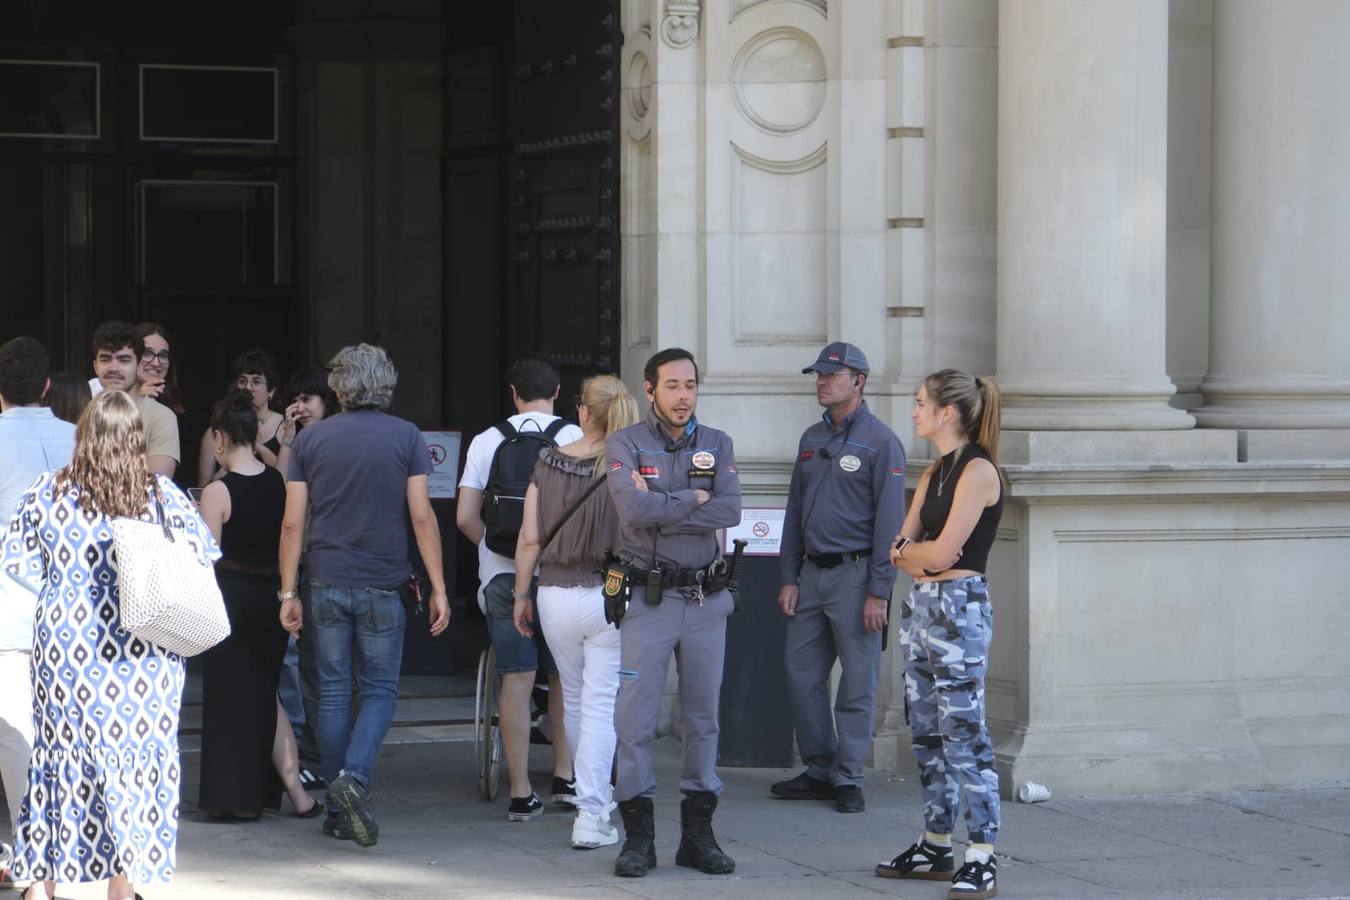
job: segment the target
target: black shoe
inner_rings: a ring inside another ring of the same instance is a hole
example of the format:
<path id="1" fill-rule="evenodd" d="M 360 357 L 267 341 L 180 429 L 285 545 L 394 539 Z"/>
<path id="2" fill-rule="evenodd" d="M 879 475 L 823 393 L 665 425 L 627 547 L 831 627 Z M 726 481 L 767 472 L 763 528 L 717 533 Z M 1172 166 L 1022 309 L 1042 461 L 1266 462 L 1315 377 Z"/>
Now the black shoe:
<path id="1" fill-rule="evenodd" d="M 328 795 L 341 809 L 346 816 L 353 840 L 360 846 L 365 847 L 373 846 L 377 843 L 379 829 L 369 805 L 368 789 L 353 777 L 344 773 L 337 778 L 329 788 Z"/>
<path id="2" fill-rule="evenodd" d="M 735 861 L 722 851 L 716 840 L 710 823 L 718 802 L 717 796 L 711 792 L 687 792 L 681 806 L 681 839 L 675 858 L 676 865 L 696 868 L 707 874 L 729 874 L 735 871 Z"/>
<path id="3" fill-rule="evenodd" d="M 340 840 L 355 840 L 355 835 L 351 829 L 345 814 L 336 814 L 329 811 L 322 824 L 323 833 Z"/>
<path id="4" fill-rule="evenodd" d="M 775 783 L 771 786 L 771 793 L 774 797 L 782 799 L 831 800 L 835 798 L 835 788 L 829 783 L 811 777 L 806 771 L 793 778 Z"/>
<path id="5" fill-rule="evenodd" d="M 639 796 L 617 804 L 624 823 L 625 840 L 614 866 L 614 874 L 621 877 L 644 877 L 657 863 L 654 841 L 654 812 L 651 798 Z"/>
<path id="6" fill-rule="evenodd" d="M 508 810 L 508 820 L 519 822 L 527 821 L 543 813 L 543 805 L 537 793 L 532 792 L 528 797 L 511 798 Z"/>
<path id="7" fill-rule="evenodd" d="M 302 789 L 307 791 L 312 790 L 323 789 L 327 787 L 327 782 L 319 775 L 317 770 L 309 768 L 308 766 L 302 765 L 299 771 L 299 778 Z"/>
<path id="8" fill-rule="evenodd" d="M 944 847 L 932 844 L 921 837 L 920 840 L 888 862 L 879 863 L 875 868 L 875 874 L 880 877 L 891 878 L 938 880 L 949 880 L 955 870 L 952 846 Z"/>
<path id="9" fill-rule="evenodd" d="M 553 803 L 558 804 L 576 805 L 576 792 L 575 781 L 569 782 L 558 776 L 554 776 L 552 782 L 552 793 L 551 798 Z"/>
<path id="10" fill-rule="evenodd" d="M 986 862 L 967 860 L 952 879 L 952 885 L 948 893 L 948 900 L 983 900 L 997 895 L 997 866 L 995 858 L 991 855 Z"/>
<path id="11" fill-rule="evenodd" d="M 841 785 L 835 789 L 834 800 L 837 811 L 841 813 L 861 813 L 865 811 L 866 805 L 861 788 L 855 785 Z"/>

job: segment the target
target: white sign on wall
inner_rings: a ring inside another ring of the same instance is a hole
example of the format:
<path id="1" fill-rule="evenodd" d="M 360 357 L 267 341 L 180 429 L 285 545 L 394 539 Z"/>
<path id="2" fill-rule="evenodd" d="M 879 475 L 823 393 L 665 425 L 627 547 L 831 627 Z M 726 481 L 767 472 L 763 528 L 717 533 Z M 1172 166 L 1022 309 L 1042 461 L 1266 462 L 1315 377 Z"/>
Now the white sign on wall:
<path id="1" fill-rule="evenodd" d="M 725 537 L 725 551 L 728 555 L 734 552 L 734 540 L 739 538 L 748 541 L 744 554 L 748 556 L 774 556 L 779 555 L 785 515 L 785 510 L 781 508 L 753 508 L 743 508 L 741 522 L 736 526 L 727 530 Z"/>
<path id="2" fill-rule="evenodd" d="M 461 431 L 424 430 L 422 434 L 431 456 L 432 470 L 428 479 L 429 495 L 431 499 L 452 499 L 456 496 L 461 442 Z"/>

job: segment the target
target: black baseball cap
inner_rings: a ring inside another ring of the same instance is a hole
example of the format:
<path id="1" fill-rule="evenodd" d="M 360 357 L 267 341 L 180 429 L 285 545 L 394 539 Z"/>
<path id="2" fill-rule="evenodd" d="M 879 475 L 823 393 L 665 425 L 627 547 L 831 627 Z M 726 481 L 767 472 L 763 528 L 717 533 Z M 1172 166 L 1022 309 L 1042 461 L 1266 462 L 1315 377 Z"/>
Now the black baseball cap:
<path id="1" fill-rule="evenodd" d="M 827 345 L 820 353 L 816 361 L 802 370 L 803 374 L 819 373 L 828 374 L 838 373 L 846 368 L 854 370 L 865 375 L 869 373 L 869 364 L 863 352 L 853 344 L 842 342 L 834 342 Z"/>

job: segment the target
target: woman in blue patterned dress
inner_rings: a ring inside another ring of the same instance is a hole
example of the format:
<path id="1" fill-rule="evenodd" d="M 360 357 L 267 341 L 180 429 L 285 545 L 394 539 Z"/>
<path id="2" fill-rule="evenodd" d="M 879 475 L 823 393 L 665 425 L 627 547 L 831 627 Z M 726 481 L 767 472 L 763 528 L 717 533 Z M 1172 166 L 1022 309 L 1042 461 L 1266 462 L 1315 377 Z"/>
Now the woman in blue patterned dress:
<path id="1" fill-rule="evenodd" d="M 38 594 L 32 666 L 36 739 L 18 826 L 14 878 L 34 880 L 24 900 L 51 897 L 56 883 L 108 880 L 108 900 L 133 900 L 135 883 L 167 881 L 175 867 L 180 771 L 177 736 L 185 669 L 181 657 L 136 639 L 121 627 L 116 567 L 112 555 L 111 519 L 121 516 L 155 520 L 152 492 L 159 494 L 169 525 L 185 536 L 205 564 L 219 557 L 218 547 L 189 500 L 167 478 L 147 474 L 146 438 L 136 404 L 126 393 L 114 391 L 102 393 L 87 407 L 77 426 L 75 452 L 69 467 L 44 474 L 28 491 L 4 537 L 0 569 Z"/>

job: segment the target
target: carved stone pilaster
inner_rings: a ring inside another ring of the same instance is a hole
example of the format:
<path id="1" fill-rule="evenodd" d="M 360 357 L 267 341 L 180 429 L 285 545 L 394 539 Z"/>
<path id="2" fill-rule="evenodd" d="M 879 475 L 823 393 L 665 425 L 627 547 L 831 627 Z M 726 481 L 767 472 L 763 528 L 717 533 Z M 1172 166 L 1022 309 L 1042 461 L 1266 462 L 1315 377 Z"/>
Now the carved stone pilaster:
<path id="1" fill-rule="evenodd" d="M 682 49 L 692 46 L 698 37 L 700 10 L 700 0 L 665 0 L 663 17 L 660 27 L 660 31 L 663 41 L 669 46 L 675 49 Z"/>

